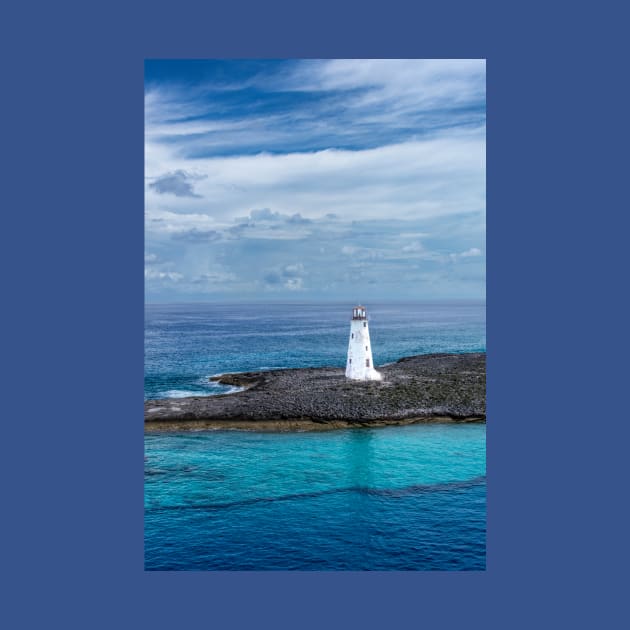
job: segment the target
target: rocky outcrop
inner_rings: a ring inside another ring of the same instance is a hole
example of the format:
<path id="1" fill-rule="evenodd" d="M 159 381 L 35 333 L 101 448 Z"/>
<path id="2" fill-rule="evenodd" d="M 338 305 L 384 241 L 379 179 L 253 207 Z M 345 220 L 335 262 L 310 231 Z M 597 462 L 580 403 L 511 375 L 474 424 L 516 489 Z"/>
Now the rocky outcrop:
<path id="1" fill-rule="evenodd" d="M 397 362 L 377 368 L 383 376 L 383 381 L 354 381 L 346 379 L 343 368 L 308 368 L 225 374 L 211 379 L 227 385 L 244 387 L 243 391 L 225 395 L 146 401 L 145 406 L 145 430 L 176 430 L 206 428 L 234 428 L 264 430 L 316 430 L 355 426 L 372 426 L 418 422 L 485 422 L 485 353 L 420 355 L 401 359 Z"/>

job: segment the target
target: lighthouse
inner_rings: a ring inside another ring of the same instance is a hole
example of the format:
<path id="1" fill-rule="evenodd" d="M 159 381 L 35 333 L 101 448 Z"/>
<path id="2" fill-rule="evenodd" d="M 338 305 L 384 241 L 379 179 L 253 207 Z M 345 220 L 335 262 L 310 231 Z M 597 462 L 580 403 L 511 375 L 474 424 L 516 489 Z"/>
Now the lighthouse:
<path id="1" fill-rule="evenodd" d="M 367 316 L 366 310 L 364 306 L 360 305 L 353 308 L 351 322 L 347 361 L 345 375 L 347 378 L 355 380 L 381 380 L 381 374 L 374 369 Z"/>

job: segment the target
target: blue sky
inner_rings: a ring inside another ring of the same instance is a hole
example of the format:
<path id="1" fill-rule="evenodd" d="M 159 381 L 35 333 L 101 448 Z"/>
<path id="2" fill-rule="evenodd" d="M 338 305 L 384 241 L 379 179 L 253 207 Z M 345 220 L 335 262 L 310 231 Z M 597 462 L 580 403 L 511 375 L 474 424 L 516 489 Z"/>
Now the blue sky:
<path id="1" fill-rule="evenodd" d="M 362 301 L 485 298 L 485 60 L 327 60 L 145 61 L 145 289 L 148 302 L 243 300 L 335 300 Z"/>

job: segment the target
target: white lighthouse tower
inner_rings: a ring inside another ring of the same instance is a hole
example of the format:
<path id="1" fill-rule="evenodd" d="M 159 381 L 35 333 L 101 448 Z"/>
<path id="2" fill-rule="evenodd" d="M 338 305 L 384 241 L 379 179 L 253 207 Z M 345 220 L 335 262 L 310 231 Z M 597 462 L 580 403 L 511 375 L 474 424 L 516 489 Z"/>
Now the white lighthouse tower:
<path id="1" fill-rule="evenodd" d="M 381 374 L 374 369 L 366 309 L 360 305 L 353 308 L 351 322 L 347 361 L 345 374 L 347 378 L 355 380 L 381 380 Z"/>

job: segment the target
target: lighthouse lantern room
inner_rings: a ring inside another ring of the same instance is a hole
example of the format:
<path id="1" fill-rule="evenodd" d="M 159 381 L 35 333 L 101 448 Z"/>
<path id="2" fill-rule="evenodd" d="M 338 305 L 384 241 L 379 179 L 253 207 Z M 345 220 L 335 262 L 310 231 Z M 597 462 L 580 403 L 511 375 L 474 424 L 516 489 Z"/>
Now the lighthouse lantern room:
<path id="1" fill-rule="evenodd" d="M 360 305 L 353 308 L 352 313 L 347 361 L 345 374 L 347 378 L 355 380 L 381 380 L 381 374 L 374 369 L 368 323 L 367 314 L 365 307 Z"/>

